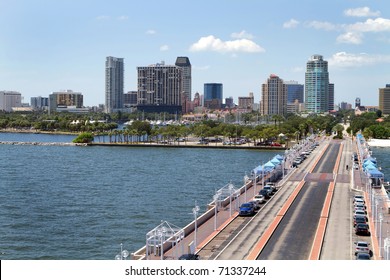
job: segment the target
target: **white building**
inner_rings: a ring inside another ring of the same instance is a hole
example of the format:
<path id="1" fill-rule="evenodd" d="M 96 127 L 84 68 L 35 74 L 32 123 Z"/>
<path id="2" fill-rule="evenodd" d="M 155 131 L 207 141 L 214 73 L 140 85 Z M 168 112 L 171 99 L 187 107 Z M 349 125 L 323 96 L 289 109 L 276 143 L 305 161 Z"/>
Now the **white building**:
<path id="1" fill-rule="evenodd" d="M 13 107 L 22 107 L 22 98 L 21 93 L 13 91 L 0 91 L 0 111 L 11 112 Z"/>

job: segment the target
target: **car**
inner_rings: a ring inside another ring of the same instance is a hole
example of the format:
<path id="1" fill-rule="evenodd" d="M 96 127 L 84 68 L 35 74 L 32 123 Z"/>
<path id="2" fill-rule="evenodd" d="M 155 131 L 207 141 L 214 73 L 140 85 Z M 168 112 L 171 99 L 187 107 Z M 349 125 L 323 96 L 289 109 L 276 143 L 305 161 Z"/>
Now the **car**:
<path id="1" fill-rule="evenodd" d="M 362 195 L 354 195 L 354 199 L 360 199 L 364 200 L 364 196 Z"/>
<path id="2" fill-rule="evenodd" d="M 366 216 L 358 215 L 354 215 L 353 223 L 354 227 L 358 224 L 360 223 L 365 224 L 363 223 L 367 223 L 367 218 Z"/>
<path id="3" fill-rule="evenodd" d="M 365 206 L 355 206 L 354 209 L 354 211 L 358 211 L 356 210 L 363 211 L 364 212 L 364 216 L 365 214 L 366 216 L 367 212 L 365 208 Z"/>
<path id="4" fill-rule="evenodd" d="M 265 199 L 263 195 L 257 194 L 259 195 L 255 195 L 253 200 L 256 201 L 258 201 L 260 204 L 265 202 Z"/>
<path id="5" fill-rule="evenodd" d="M 370 233 L 368 224 L 364 223 L 358 223 L 357 225 L 356 223 L 355 230 L 355 234 L 360 235 L 366 235 L 370 236 Z"/>
<path id="6" fill-rule="evenodd" d="M 197 254 L 184 254 L 178 258 L 180 259 L 178 260 L 200 260 L 200 256 Z"/>
<path id="7" fill-rule="evenodd" d="M 372 252 L 369 247 L 370 244 L 368 242 L 364 241 L 359 241 L 355 242 L 355 255 L 357 255 L 359 253 L 367 253 L 371 255 L 369 256 L 372 256 Z"/>
<path id="8" fill-rule="evenodd" d="M 366 207 L 364 203 L 356 203 L 355 202 L 354 207 L 358 207 L 361 208 L 366 209 Z"/>
<path id="9" fill-rule="evenodd" d="M 274 142 L 270 145 L 276 147 L 281 147 L 282 145 L 280 143 Z"/>
<path id="10" fill-rule="evenodd" d="M 254 207 L 252 203 L 244 203 L 240 206 L 239 211 L 239 216 L 250 216 L 254 215 L 255 212 Z"/>
<path id="11" fill-rule="evenodd" d="M 276 191 L 276 189 L 272 186 L 267 184 L 267 185 L 264 186 L 263 189 L 268 191 L 269 196 L 272 196 Z"/>
<path id="12" fill-rule="evenodd" d="M 253 205 L 254 209 L 254 210 L 258 210 L 260 207 L 260 203 L 259 202 L 255 200 L 252 200 L 247 203 L 251 203 Z"/>
<path id="13" fill-rule="evenodd" d="M 364 210 L 358 209 L 354 211 L 354 215 L 361 215 L 366 216 L 366 211 Z"/>
<path id="14" fill-rule="evenodd" d="M 354 201 L 354 205 L 359 204 L 365 204 L 365 201 L 363 199 L 355 198 Z"/>
<path id="15" fill-rule="evenodd" d="M 356 163 L 354 163 L 353 167 L 356 171 L 357 170 L 359 169 L 359 165 Z"/>
<path id="16" fill-rule="evenodd" d="M 268 190 L 262 189 L 259 191 L 259 195 L 261 195 L 265 198 L 263 199 L 269 199 L 270 197 Z"/>
<path id="17" fill-rule="evenodd" d="M 370 254 L 366 253 L 358 253 L 356 256 L 356 260 L 369 260 L 371 259 Z"/>

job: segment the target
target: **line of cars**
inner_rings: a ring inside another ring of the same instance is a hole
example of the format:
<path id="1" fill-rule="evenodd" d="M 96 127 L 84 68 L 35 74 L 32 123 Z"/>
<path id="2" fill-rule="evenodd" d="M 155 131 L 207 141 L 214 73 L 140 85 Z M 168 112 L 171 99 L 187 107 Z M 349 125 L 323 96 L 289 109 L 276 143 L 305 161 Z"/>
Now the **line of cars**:
<path id="1" fill-rule="evenodd" d="M 277 190 L 274 183 L 267 183 L 259 192 L 259 194 L 255 195 L 253 199 L 250 201 L 242 204 L 239 209 L 239 216 L 253 216 L 256 212 L 256 211 L 260 209 L 261 205 L 262 204 L 266 202 L 266 200 L 276 193 Z"/>
<path id="2" fill-rule="evenodd" d="M 355 195 L 353 201 L 353 225 L 355 230 L 355 234 L 358 236 L 364 235 L 369 236 L 371 235 L 368 223 L 368 219 L 367 214 L 364 198 L 362 195 Z M 369 246 L 370 244 L 363 240 L 359 240 L 355 242 L 355 255 L 357 260 L 369 260 L 372 256 L 372 252 Z"/>
<path id="3" fill-rule="evenodd" d="M 308 150 L 301 153 L 300 154 L 298 157 L 296 157 L 292 164 L 292 167 L 298 167 L 311 153 L 319 144 L 316 142 L 317 143 L 313 143 Z"/>

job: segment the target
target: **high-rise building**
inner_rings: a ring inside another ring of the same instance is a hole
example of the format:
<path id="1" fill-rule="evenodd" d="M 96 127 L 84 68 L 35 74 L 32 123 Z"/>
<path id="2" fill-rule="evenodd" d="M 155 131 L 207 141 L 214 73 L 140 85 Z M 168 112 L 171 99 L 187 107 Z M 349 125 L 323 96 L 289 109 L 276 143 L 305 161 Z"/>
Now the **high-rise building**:
<path id="1" fill-rule="evenodd" d="M 82 93 L 78 92 L 74 92 L 70 90 L 63 91 L 53 92 L 49 96 L 49 112 L 54 112 L 58 110 L 56 109 L 65 109 L 69 107 L 78 108 L 82 108 L 83 106 L 83 97 Z"/>
<path id="2" fill-rule="evenodd" d="M 305 77 L 305 106 L 307 111 L 315 113 L 323 113 L 329 111 L 329 81 L 328 62 L 324 60 L 322 55 L 313 55 L 307 63 Z"/>
<path id="3" fill-rule="evenodd" d="M 254 96 L 253 92 L 250 92 L 248 97 L 238 97 L 238 108 L 241 109 L 246 109 L 253 110 L 254 100 Z"/>
<path id="4" fill-rule="evenodd" d="M 381 110 L 383 115 L 389 115 L 390 113 L 390 84 L 386 84 L 386 87 L 384 88 L 379 88 L 379 110 Z"/>
<path id="5" fill-rule="evenodd" d="M 335 103 L 334 96 L 334 85 L 333 83 L 329 83 L 329 89 L 328 87 L 329 93 L 329 104 L 328 111 L 333 111 L 335 109 L 334 104 L 335 106 L 334 101 Z"/>
<path id="6" fill-rule="evenodd" d="M 287 111 L 287 87 L 284 83 L 282 79 L 280 79 L 277 75 L 271 74 L 269 78 L 267 79 L 266 83 L 262 84 L 262 95 L 260 109 L 260 113 L 263 115 L 286 115 Z"/>
<path id="7" fill-rule="evenodd" d="M 31 97 L 31 106 L 33 110 L 42 110 L 47 109 L 49 105 L 49 101 L 48 97 L 43 97 L 40 96 L 36 97 Z"/>
<path id="8" fill-rule="evenodd" d="M 204 107 L 208 108 L 209 109 L 221 109 L 222 107 L 223 93 L 223 84 L 221 83 L 205 83 L 204 86 Z"/>
<path id="9" fill-rule="evenodd" d="M 182 86 L 182 90 L 185 95 L 187 98 L 187 100 L 191 101 L 192 99 L 192 92 L 191 94 L 192 88 L 192 82 L 191 65 L 190 61 L 188 57 L 177 57 L 175 64 L 177 66 L 182 68 L 182 76 L 183 74 L 182 81 L 183 85 Z"/>
<path id="10" fill-rule="evenodd" d="M 137 91 L 130 91 L 126 93 L 124 93 L 123 102 L 125 108 L 136 107 L 137 105 Z"/>
<path id="11" fill-rule="evenodd" d="M 295 103 L 296 100 L 298 100 L 298 103 L 304 103 L 304 85 L 302 84 L 300 84 L 296 81 L 285 81 L 284 83 L 287 87 L 287 103 Z"/>
<path id="12" fill-rule="evenodd" d="M 182 111 L 182 85 L 183 87 L 182 78 L 183 68 L 175 65 L 167 65 L 163 62 L 143 67 L 137 67 L 138 75 L 138 102 L 137 109 L 146 112 L 161 112 L 178 113 Z"/>
<path id="13" fill-rule="evenodd" d="M 22 105 L 22 98 L 21 93 L 14 91 L 0 91 L 0 111 L 11 112 L 13 107 L 21 107 Z"/>
<path id="14" fill-rule="evenodd" d="M 123 108 L 124 81 L 124 58 L 118 58 L 110 56 L 106 58 L 105 75 L 105 109 L 106 113 L 111 113 L 119 110 Z"/>

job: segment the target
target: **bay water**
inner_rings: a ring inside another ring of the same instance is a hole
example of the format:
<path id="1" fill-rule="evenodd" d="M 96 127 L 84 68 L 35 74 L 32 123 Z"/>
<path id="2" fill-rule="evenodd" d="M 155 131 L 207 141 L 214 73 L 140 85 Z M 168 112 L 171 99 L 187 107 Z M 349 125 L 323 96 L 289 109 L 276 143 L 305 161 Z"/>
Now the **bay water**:
<path id="1" fill-rule="evenodd" d="M 244 175 L 257 166 L 269 160 L 281 151 L 270 151 L 173 148 L 131 147 L 94 147 L 19 145 L 0 145 L 0 259 L 29 259 L 84 260 L 113 259 L 120 250 L 120 244 L 123 243 L 123 248 L 133 252 L 144 246 L 146 233 L 160 224 L 162 219 L 182 228 L 193 220 L 192 209 L 196 202 L 200 207 L 200 214 L 206 211 L 206 205 L 211 202 L 216 190 L 231 182 L 237 187 L 242 187 Z M 14 133 L 0 133 L 0 141 L 47 142 L 71 142 L 76 136 Z"/>

